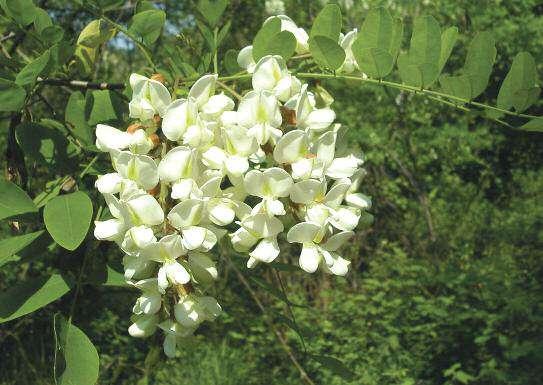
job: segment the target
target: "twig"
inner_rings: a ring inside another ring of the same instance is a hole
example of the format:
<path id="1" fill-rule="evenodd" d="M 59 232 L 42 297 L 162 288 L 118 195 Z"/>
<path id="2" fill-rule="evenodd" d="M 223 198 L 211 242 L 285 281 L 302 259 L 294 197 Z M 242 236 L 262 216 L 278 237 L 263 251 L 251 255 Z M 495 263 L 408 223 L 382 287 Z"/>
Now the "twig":
<path id="1" fill-rule="evenodd" d="M 225 255 L 225 258 L 236 274 L 241 283 L 246 287 L 254 301 L 264 316 L 265 321 L 276 336 L 282 347 L 285 351 L 291 361 L 298 370 L 302 378 L 307 384 L 312 385 L 316 385 L 296 358 L 287 343 L 285 339 L 270 320 L 268 315 L 264 306 L 256 294 L 251 287 L 249 283 L 228 256 Z"/>
<path id="2" fill-rule="evenodd" d="M 232 88 L 222 82 L 218 80 L 217 79 L 217 84 L 222 88 L 229 92 L 231 94 L 237 99 L 241 101 L 243 97 L 237 92 Z"/>
<path id="3" fill-rule="evenodd" d="M 55 86 L 65 86 L 75 88 L 91 89 L 104 90 L 121 90 L 125 88 L 125 83 L 110 83 L 100 82 L 102 83 L 78 80 L 62 79 L 48 79 L 38 78 L 37 81 L 41 84 Z"/>

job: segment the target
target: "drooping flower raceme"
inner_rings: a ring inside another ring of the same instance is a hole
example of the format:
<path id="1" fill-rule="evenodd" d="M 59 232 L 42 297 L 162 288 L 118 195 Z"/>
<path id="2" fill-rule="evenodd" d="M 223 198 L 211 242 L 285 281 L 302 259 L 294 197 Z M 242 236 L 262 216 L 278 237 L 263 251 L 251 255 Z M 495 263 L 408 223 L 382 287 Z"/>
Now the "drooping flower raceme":
<path id="1" fill-rule="evenodd" d="M 250 89 L 240 95 L 234 92 L 237 101 L 216 89 L 222 86 L 216 73 L 202 76 L 177 100 L 157 76 L 150 78 L 135 74 L 129 78 L 133 93 L 129 108 L 133 121 L 126 131 L 100 124 L 96 129 L 96 148 L 110 155 L 113 171 L 97 177 L 96 187 L 104 196 L 110 215 L 96 221 L 94 233 L 98 240 L 115 242 L 124 254 L 123 261 L 127 283 L 142 291 L 135 304 L 129 333 L 135 337 L 148 337 L 160 329 L 164 334 L 164 352 L 172 357 L 183 339 L 193 334 L 201 323 L 214 320 L 221 312 L 221 305 L 208 293 L 218 275 L 215 250 L 218 243 L 229 242 L 234 250 L 247 256 L 247 268 L 279 259 L 285 241 L 299 246 L 299 253 L 295 258 L 302 269 L 311 274 L 321 269 L 328 274 L 346 275 L 350 262 L 341 256 L 341 249 L 352 237 L 363 212 L 371 207 L 371 199 L 358 191 L 365 174 L 361 157 L 353 153 L 341 153 L 336 147 L 342 130 L 330 105 L 319 100 L 310 88 L 288 70 L 286 62 L 279 56 L 265 56 L 255 63 L 250 45 L 241 50 L 238 61 L 252 76 Z M 282 29 L 292 32 L 297 40 L 297 53 L 307 53 L 307 33 L 286 16 L 279 16 Z M 356 31 L 341 37 L 341 43 L 348 52 Z M 349 73 L 356 64 L 348 54 L 342 70 Z"/>

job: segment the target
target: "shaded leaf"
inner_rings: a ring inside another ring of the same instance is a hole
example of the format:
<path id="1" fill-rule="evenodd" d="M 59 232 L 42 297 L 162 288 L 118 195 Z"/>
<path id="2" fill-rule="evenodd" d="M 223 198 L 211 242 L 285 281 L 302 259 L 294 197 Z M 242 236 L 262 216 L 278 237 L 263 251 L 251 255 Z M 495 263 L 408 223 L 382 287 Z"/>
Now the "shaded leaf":
<path id="1" fill-rule="evenodd" d="M 199 0 L 198 3 L 197 8 L 203 17 L 209 24 L 211 27 L 215 27 L 225 10 L 228 4 L 228 0 Z"/>
<path id="2" fill-rule="evenodd" d="M 12 256 L 29 245 L 41 235 L 45 232 L 42 230 L 35 232 L 11 237 L 0 240 L 0 266 L 1 266 L 10 261 Z"/>
<path id="3" fill-rule="evenodd" d="M 313 24 L 310 33 L 310 37 L 321 36 L 327 37 L 335 41 L 338 41 L 342 26 L 342 21 L 341 10 L 337 4 L 327 4 L 318 14 L 313 22 Z"/>
<path id="4" fill-rule="evenodd" d="M 542 117 L 539 117 L 532 119 L 528 122 L 519 128 L 522 130 L 534 132 L 543 132 L 543 119 Z"/>
<path id="5" fill-rule="evenodd" d="M 99 123 L 114 122 L 118 122 L 122 121 L 123 114 L 126 109 L 126 106 L 118 95 L 108 90 L 95 90 L 93 91 L 87 92 L 86 96 L 85 113 L 87 117 L 87 122 L 90 126 L 94 126 Z"/>
<path id="6" fill-rule="evenodd" d="M 93 212 L 92 202 L 85 192 L 80 191 L 74 193 L 58 196 L 54 198 L 46 204 L 43 213 L 45 225 L 54 240 L 61 246 L 69 250 L 75 250 L 83 241 L 89 229 Z"/>
<path id="7" fill-rule="evenodd" d="M 228 74 L 234 74 L 242 70 L 241 69 L 241 68 L 237 62 L 238 51 L 233 49 L 229 49 L 226 53 L 224 57 L 224 66 Z"/>
<path id="8" fill-rule="evenodd" d="M 378 78 L 382 78 L 389 74 L 392 70 L 394 60 L 390 53 L 383 49 L 379 48 L 369 48 L 356 51 L 355 56 L 360 69 L 370 77 Z"/>
<path id="9" fill-rule="evenodd" d="M 23 106 L 26 98 L 26 93 L 24 89 L 19 85 L 12 81 L 0 78 L 0 111 L 16 111 L 20 110 Z"/>
<path id="10" fill-rule="evenodd" d="M 536 102 L 541 89 L 537 86 L 537 77 L 536 64 L 534 58 L 527 52 L 520 52 L 514 59 L 510 69 L 501 86 L 497 100 L 498 108 L 509 109 L 513 106 L 517 112 L 522 112 Z"/>
<path id="11" fill-rule="evenodd" d="M 0 180 L 0 220 L 14 216 L 27 213 L 32 213 L 37 211 L 37 207 L 26 193 L 18 186 L 11 182 L 1 179 Z"/>
<path id="12" fill-rule="evenodd" d="M 46 11 L 41 8 L 36 8 L 35 11 L 34 27 L 37 33 L 39 34 L 46 28 L 53 25 L 52 20 Z"/>
<path id="13" fill-rule="evenodd" d="M 93 128 L 87 122 L 85 115 L 85 110 L 86 102 L 85 97 L 81 92 L 77 91 L 71 94 L 66 105 L 65 116 L 65 121 L 72 129 L 73 134 L 85 145 L 89 145 L 93 144 Z"/>
<path id="14" fill-rule="evenodd" d="M 458 37 L 458 28 L 453 26 L 445 30 L 441 35 L 441 46 L 439 62 L 439 72 L 441 73 L 452 52 Z"/>
<path id="15" fill-rule="evenodd" d="M 331 39 L 323 36 L 315 36 L 309 40 L 309 45 L 310 51 L 316 63 L 322 68 L 334 70 L 338 69 L 343 64 L 346 55 L 345 52 L 338 43 Z"/>
<path id="16" fill-rule="evenodd" d="M 48 50 L 41 55 L 25 66 L 16 76 L 15 83 L 22 86 L 29 85 L 34 85 L 39 75 L 43 72 L 47 65 L 49 61 L 50 57 L 50 51 Z"/>
<path id="17" fill-rule="evenodd" d="M 277 55 L 282 56 L 286 61 L 294 54 L 296 47 L 296 39 L 292 33 L 288 31 L 281 31 L 273 36 L 268 42 L 266 46 L 266 55 Z"/>
<path id="18" fill-rule="evenodd" d="M 0 323 L 9 321 L 25 315 L 45 306 L 66 294 L 70 289 L 70 284 L 61 275 L 55 274 L 49 277 L 42 277 L 30 279 L 24 282 L 16 284 L 0 294 Z"/>
<path id="19" fill-rule="evenodd" d="M 63 370 L 57 380 L 58 385 L 95 385 L 98 379 L 99 371 L 99 357 L 96 349 L 84 332 L 66 320 L 61 319 L 59 323 L 60 324 L 58 336 L 59 344 L 59 349 L 64 360 Z M 54 365 L 57 366 L 57 361 Z M 57 329 L 55 324 L 55 331 Z"/>
<path id="20" fill-rule="evenodd" d="M 351 380 L 354 379 L 355 375 L 345 364 L 336 358 L 331 356 L 323 355 L 310 355 L 310 358 L 320 363 L 321 365 L 335 374 L 347 380 Z"/>
<path id="21" fill-rule="evenodd" d="M 7 15 L 14 19 L 17 23 L 23 26 L 27 26 L 35 20 L 36 16 L 36 10 L 37 8 L 34 4 L 32 0 L 4 0 L 0 2 L 0 5 Z"/>

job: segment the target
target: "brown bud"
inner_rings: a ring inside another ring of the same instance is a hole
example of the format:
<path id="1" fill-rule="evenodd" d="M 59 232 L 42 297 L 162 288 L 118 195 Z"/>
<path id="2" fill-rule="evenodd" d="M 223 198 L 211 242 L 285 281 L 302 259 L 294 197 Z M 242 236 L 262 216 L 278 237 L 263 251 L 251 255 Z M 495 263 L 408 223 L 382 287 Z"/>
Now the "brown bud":
<path id="1" fill-rule="evenodd" d="M 157 184 L 156 186 L 151 189 L 147 191 L 150 195 L 154 196 L 158 196 L 160 192 L 160 184 Z"/>
<path id="2" fill-rule="evenodd" d="M 142 129 L 143 127 L 143 125 L 139 123 L 134 123 L 130 125 L 129 125 L 125 132 L 127 132 L 131 134 L 135 133 L 138 129 Z"/>
<path id="3" fill-rule="evenodd" d="M 166 80 L 165 78 L 162 74 L 158 73 L 154 73 L 149 79 L 157 81 L 163 84 L 167 81 Z"/>
<path id="4" fill-rule="evenodd" d="M 283 106 L 280 107 L 283 122 L 289 125 L 295 125 L 297 124 L 295 111 L 287 108 Z"/>
<path id="5" fill-rule="evenodd" d="M 149 135 L 149 138 L 152 142 L 154 145 L 154 147 L 157 147 L 161 142 L 159 137 L 156 133 Z"/>
<path id="6" fill-rule="evenodd" d="M 308 159 L 316 158 L 316 154 L 310 153 L 309 153 L 305 155 L 305 158 Z"/>
<path id="7" fill-rule="evenodd" d="M 153 120 L 156 126 L 160 126 L 161 124 L 161 120 L 162 120 L 160 116 L 157 114 L 158 115 L 154 115 Z"/>

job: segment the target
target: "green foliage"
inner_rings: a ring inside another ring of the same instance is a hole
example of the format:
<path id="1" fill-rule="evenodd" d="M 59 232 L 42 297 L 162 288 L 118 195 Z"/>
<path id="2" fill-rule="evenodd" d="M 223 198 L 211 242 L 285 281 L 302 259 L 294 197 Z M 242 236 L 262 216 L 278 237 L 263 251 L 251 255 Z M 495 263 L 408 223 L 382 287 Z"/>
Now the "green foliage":
<path id="1" fill-rule="evenodd" d="M 333 41 L 337 41 L 341 32 L 342 24 L 341 10 L 337 4 L 328 4 L 321 10 L 314 20 L 310 32 L 310 37 L 313 38 L 317 36 L 322 36 L 327 37 Z"/>
<path id="2" fill-rule="evenodd" d="M 149 46 L 155 42 L 160 36 L 165 22 L 166 16 L 164 12 L 159 10 L 147 10 L 135 14 L 131 21 L 128 31 L 143 42 L 145 45 Z"/>
<path id="3" fill-rule="evenodd" d="M 5 180 L 0 180 L 0 219 L 2 219 L 28 213 L 36 212 L 37 210 L 36 206 L 24 191 L 19 187 L 13 183 Z"/>
<path id="4" fill-rule="evenodd" d="M 96 349 L 87 336 L 78 328 L 70 322 L 62 319 L 59 323 L 58 339 L 59 351 L 61 352 L 64 362 L 64 369 L 58 378 L 57 383 L 61 385 L 70 385 L 74 384 L 89 385 L 95 385 L 98 378 L 99 368 L 99 359 Z"/>
<path id="5" fill-rule="evenodd" d="M 0 267 L 10 261 L 15 254 L 29 245 L 45 232 L 42 230 L 31 233 L 12 237 L 0 240 Z"/>
<path id="6" fill-rule="evenodd" d="M 498 95 L 497 104 L 500 108 L 510 109 L 513 106 L 517 112 L 523 112 L 537 101 L 539 95 L 541 90 L 537 83 L 536 63 L 532 56 L 526 52 L 520 52 L 514 59 L 510 69 L 502 84 Z"/>
<path id="7" fill-rule="evenodd" d="M 338 43 L 328 37 L 322 36 L 315 36 L 309 39 L 309 47 L 315 61 L 321 68 L 335 70 L 339 68 L 343 63 L 345 59 L 345 53 Z"/>

